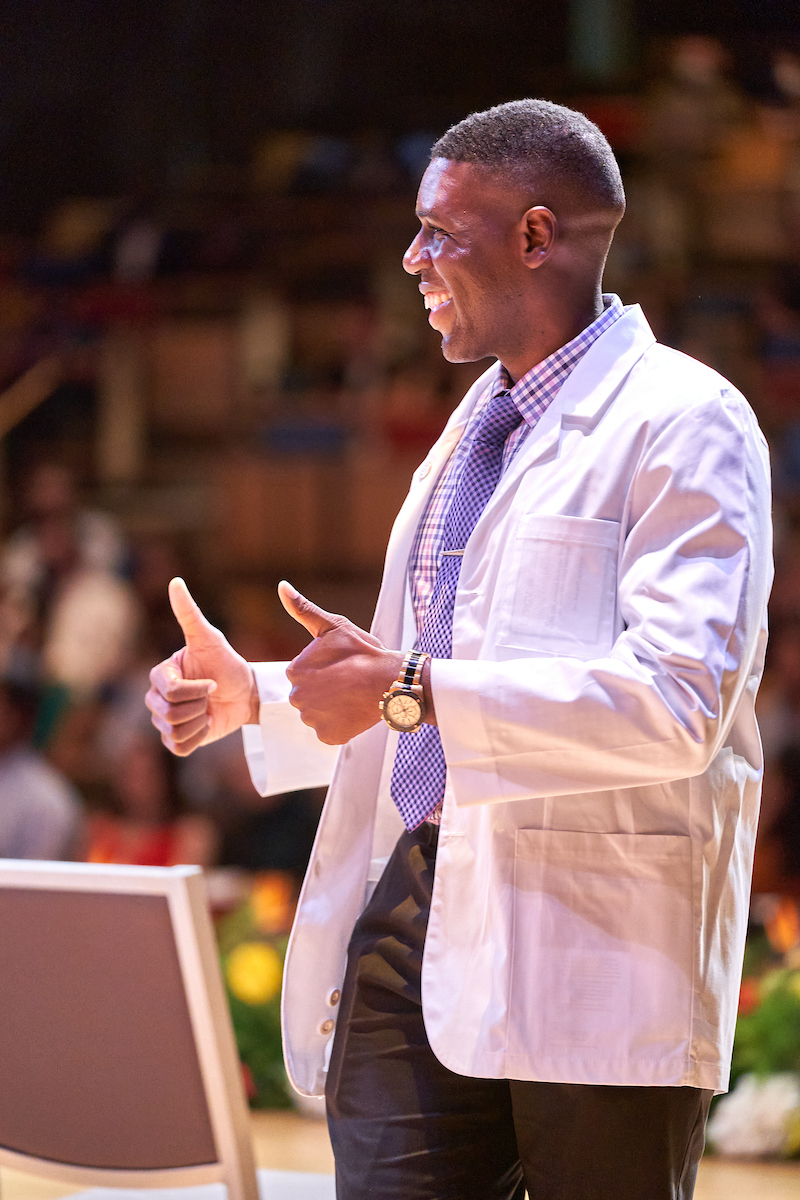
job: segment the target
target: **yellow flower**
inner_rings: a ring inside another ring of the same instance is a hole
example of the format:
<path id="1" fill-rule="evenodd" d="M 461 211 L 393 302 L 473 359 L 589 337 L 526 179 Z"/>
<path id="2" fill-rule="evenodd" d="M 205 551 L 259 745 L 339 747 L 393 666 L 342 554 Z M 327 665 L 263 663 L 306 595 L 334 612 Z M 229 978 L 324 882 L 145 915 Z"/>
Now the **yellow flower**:
<path id="1" fill-rule="evenodd" d="M 282 976 L 282 967 L 277 954 L 271 947 L 259 942 L 245 942 L 235 947 L 228 957 L 226 964 L 226 976 L 231 991 L 236 998 L 250 1005 L 260 1005 L 268 1002 L 279 992 Z"/>

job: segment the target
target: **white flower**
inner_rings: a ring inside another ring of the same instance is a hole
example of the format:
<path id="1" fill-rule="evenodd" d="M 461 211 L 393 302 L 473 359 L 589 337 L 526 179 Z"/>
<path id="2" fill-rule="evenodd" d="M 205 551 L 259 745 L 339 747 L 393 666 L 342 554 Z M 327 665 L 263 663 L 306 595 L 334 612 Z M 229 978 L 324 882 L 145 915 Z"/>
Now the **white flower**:
<path id="1" fill-rule="evenodd" d="M 781 1153 L 785 1141 L 788 1122 L 794 1111 L 800 1108 L 800 1076 L 788 1072 L 773 1075 L 761 1080 L 752 1075 L 745 1075 L 740 1078 L 733 1092 L 720 1100 L 708 1125 L 708 1138 L 718 1153 L 727 1156 L 756 1157 Z"/>

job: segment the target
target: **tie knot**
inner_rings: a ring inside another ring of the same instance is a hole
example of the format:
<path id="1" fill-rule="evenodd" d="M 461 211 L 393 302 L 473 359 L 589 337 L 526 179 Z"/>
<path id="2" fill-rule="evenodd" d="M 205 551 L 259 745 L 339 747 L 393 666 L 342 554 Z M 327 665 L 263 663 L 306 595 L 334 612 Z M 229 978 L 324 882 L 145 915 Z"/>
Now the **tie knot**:
<path id="1" fill-rule="evenodd" d="M 522 415 L 511 397 L 510 392 L 504 391 L 493 396 L 483 413 L 478 427 L 476 431 L 475 438 L 483 443 L 502 444 L 508 436 L 523 420 Z"/>

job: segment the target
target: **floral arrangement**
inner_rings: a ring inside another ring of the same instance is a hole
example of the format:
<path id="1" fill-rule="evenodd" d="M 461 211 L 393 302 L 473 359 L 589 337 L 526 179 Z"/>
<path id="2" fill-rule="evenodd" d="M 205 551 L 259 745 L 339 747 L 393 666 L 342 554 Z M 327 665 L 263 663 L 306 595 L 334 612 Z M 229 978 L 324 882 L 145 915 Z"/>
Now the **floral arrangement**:
<path id="1" fill-rule="evenodd" d="M 717 1101 L 707 1128 L 710 1147 L 720 1154 L 741 1157 L 800 1158 L 800 911 L 792 898 L 770 899 L 764 936 L 751 938 L 747 947 L 732 1061 L 731 1092 Z"/>
<path id="2" fill-rule="evenodd" d="M 788 1158 L 800 1155 L 800 1075 L 787 1072 L 760 1078 L 753 1074 L 746 1074 L 740 1077 L 733 1091 L 720 1099 L 708 1124 L 708 1139 L 714 1150 L 723 1155 L 737 1157 L 754 1157 L 777 1156 Z"/>
<path id="3" fill-rule="evenodd" d="M 259 1108 L 289 1108 L 293 1103 L 283 1064 L 280 1024 L 280 996 L 284 956 L 295 903 L 295 886 L 291 876 L 283 872 L 273 871 L 257 875 L 247 900 L 217 922 L 217 938 L 223 974 L 246 1090 L 251 1106 Z"/>

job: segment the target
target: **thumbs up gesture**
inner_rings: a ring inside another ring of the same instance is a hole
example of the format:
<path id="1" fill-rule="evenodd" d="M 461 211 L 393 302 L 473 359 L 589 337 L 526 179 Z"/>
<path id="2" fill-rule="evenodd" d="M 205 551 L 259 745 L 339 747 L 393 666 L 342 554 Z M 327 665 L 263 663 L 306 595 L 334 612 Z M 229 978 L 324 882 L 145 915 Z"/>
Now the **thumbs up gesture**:
<path id="1" fill-rule="evenodd" d="M 299 710 L 303 722 L 313 728 L 322 742 L 332 745 L 342 745 L 380 720 L 379 702 L 396 678 L 402 665 L 403 653 L 386 649 L 379 640 L 343 616 L 325 612 L 284 581 L 279 584 L 279 596 L 287 612 L 306 628 L 314 640 L 291 662 L 286 674 L 292 686 L 289 702 Z"/>
<path id="2" fill-rule="evenodd" d="M 222 633 L 209 623 L 191 596 L 184 581 L 176 577 L 169 585 L 170 604 L 185 636 L 186 646 L 152 669 L 150 676 L 151 685 L 145 699 L 153 723 L 161 734 L 162 742 L 176 755 L 185 756 L 201 745 L 218 739 L 236 730 L 243 724 L 258 721 L 258 697 L 253 674 L 247 662 L 229 644 Z"/>

